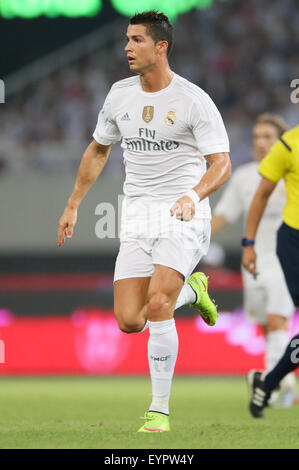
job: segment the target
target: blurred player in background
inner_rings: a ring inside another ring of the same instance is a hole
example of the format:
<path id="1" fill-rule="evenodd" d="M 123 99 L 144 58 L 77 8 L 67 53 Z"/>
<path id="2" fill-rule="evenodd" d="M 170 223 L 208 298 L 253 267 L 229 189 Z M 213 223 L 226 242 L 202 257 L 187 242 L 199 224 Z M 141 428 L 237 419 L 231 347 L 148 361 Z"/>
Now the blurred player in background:
<path id="1" fill-rule="evenodd" d="M 245 236 L 249 242 L 243 249 L 242 264 L 249 273 L 254 274 L 258 271 L 260 255 L 255 249 L 254 241 L 262 222 L 263 213 L 266 212 L 271 202 L 270 196 L 276 191 L 281 179 L 285 180 L 287 199 L 283 209 L 283 221 L 276 235 L 277 237 L 277 246 L 276 251 L 283 270 L 288 288 L 295 306 L 299 308 L 299 125 L 283 134 L 279 141 L 275 143 L 267 155 L 260 164 L 258 170 L 262 177 L 250 206 L 247 221 Z M 286 352 L 277 366 L 270 375 L 273 379 L 269 385 L 273 386 L 276 379 L 283 376 L 292 369 L 288 358 L 290 347 L 288 346 Z M 256 398 L 261 392 L 263 377 L 254 371 L 249 374 L 249 385 L 252 389 L 252 395 L 257 406 L 264 405 L 262 401 L 257 401 Z"/>
<path id="2" fill-rule="evenodd" d="M 208 249 L 210 238 L 210 209 L 208 197 L 229 179 L 231 171 L 227 134 L 220 114 L 210 97 L 200 88 L 174 73 L 169 67 L 168 58 L 172 43 L 173 28 L 165 14 L 152 11 L 135 15 L 128 26 L 126 52 L 130 69 L 139 75 L 114 83 L 99 114 L 97 126 L 93 135 L 94 139 L 83 156 L 73 192 L 59 223 L 58 246 L 63 245 L 66 236 L 71 238 L 77 218 L 77 209 L 83 198 L 100 174 L 107 160 L 112 145 L 122 139 L 126 172 L 120 236 L 120 249 L 116 261 L 114 277 L 114 312 L 121 330 L 127 333 L 137 333 L 149 327 L 148 358 L 152 385 L 153 397 L 140 432 L 154 432 L 169 431 L 169 398 L 178 349 L 178 338 L 173 314 L 175 309 L 185 304 L 192 304 L 210 326 L 215 324 L 217 317 L 217 308 L 208 296 L 206 276 L 202 273 L 191 273 Z M 210 166 L 206 169 L 206 160 Z"/>
<path id="3" fill-rule="evenodd" d="M 266 341 L 265 368 L 270 371 L 282 355 L 289 340 L 288 327 L 288 321 L 295 309 L 285 281 L 282 269 L 276 254 L 276 233 L 281 223 L 281 214 L 286 201 L 285 183 L 281 181 L 277 186 L 270 199 L 260 224 L 255 241 L 255 249 L 258 255 L 257 275 L 252 275 L 242 268 L 242 273 L 244 289 L 244 308 L 249 319 L 260 324 L 264 330 Z M 259 116 L 256 120 L 253 127 L 253 148 L 255 160 L 240 167 L 235 171 L 219 202 L 214 209 L 212 221 L 212 236 L 217 234 L 227 224 L 235 222 L 240 215 L 247 215 L 252 199 L 261 179 L 258 170 L 259 164 L 274 144 L 288 128 L 281 117 L 267 113 Z M 286 407 L 291 406 L 297 394 L 295 375 L 291 374 L 282 380 L 280 397 L 273 395 L 272 402 L 275 406 Z"/>

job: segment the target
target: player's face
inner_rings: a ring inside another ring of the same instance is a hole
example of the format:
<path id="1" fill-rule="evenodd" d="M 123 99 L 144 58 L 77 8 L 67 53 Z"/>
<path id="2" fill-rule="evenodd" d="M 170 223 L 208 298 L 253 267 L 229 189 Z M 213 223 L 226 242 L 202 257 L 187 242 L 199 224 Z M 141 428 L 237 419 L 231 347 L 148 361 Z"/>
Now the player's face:
<path id="1" fill-rule="evenodd" d="M 158 54 L 158 46 L 154 42 L 151 36 L 147 34 L 146 27 L 143 25 L 129 25 L 127 31 L 127 44 L 125 48 L 129 64 L 131 71 L 141 74 L 143 74 L 154 66 L 157 60 Z"/>
<path id="2" fill-rule="evenodd" d="M 277 130 L 272 124 L 262 123 L 258 123 L 253 128 L 253 147 L 256 159 L 260 161 L 265 157 L 270 150 L 273 145 L 277 140 L 279 136 L 278 135 Z"/>

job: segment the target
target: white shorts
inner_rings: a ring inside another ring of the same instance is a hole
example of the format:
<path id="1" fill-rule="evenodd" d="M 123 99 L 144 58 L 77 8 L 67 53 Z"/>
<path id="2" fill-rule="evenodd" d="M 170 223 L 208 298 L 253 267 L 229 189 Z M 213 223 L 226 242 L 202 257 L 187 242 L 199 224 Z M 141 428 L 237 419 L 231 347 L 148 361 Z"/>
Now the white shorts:
<path id="1" fill-rule="evenodd" d="M 186 281 L 202 257 L 207 254 L 209 248 L 211 227 L 209 219 L 195 220 L 194 223 L 186 222 L 190 224 L 190 228 L 182 233 L 174 231 L 164 236 L 153 238 L 145 238 L 139 237 L 122 240 L 120 245 L 120 249 L 116 260 L 114 276 L 114 282 L 121 279 L 137 277 L 151 277 L 157 264 L 169 267 L 181 273 Z M 196 235 L 196 243 L 193 241 Z"/>
<path id="2" fill-rule="evenodd" d="M 295 308 L 288 290 L 283 273 L 276 255 L 273 255 L 273 258 L 269 264 L 270 258 L 258 270 L 259 274 L 256 280 L 247 272 L 243 271 L 244 293 L 244 309 L 249 320 L 254 321 L 262 325 L 267 324 L 267 314 L 276 314 L 286 318 L 290 318 L 294 312 Z"/>

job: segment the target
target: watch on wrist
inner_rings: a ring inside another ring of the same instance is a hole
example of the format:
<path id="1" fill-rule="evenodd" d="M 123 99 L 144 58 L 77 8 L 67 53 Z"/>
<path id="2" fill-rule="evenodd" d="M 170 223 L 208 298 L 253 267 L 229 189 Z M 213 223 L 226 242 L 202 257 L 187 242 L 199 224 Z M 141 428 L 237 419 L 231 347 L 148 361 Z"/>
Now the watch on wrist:
<path id="1" fill-rule="evenodd" d="M 256 243 L 255 242 L 254 240 L 250 240 L 244 237 L 245 238 L 242 238 L 241 242 L 241 246 L 245 247 L 248 246 L 252 246 Z"/>

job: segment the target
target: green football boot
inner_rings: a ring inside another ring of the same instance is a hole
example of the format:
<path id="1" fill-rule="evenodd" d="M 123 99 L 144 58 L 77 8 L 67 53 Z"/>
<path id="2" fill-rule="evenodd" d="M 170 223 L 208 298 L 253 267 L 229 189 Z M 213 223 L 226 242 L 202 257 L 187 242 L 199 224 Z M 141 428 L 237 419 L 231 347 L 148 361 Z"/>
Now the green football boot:
<path id="1" fill-rule="evenodd" d="M 204 273 L 200 272 L 196 272 L 191 275 L 187 281 L 187 285 L 188 283 L 194 291 L 197 297 L 195 303 L 191 304 L 190 306 L 195 308 L 199 313 L 205 322 L 210 326 L 215 326 L 217 319 L 217 307 L 214 301 L 209 297 L 208 292 L 208 278 Z"/>
<path id="2" fill-rule="evenodd" d="M 169 416 L 165 414 L 157 412 L 151 411 L 145 412 L 145 416 L 140 419 L 145 419 L 145 424 L 137 431 L 140 432 L 163 432 L 170 431 Z"/>

